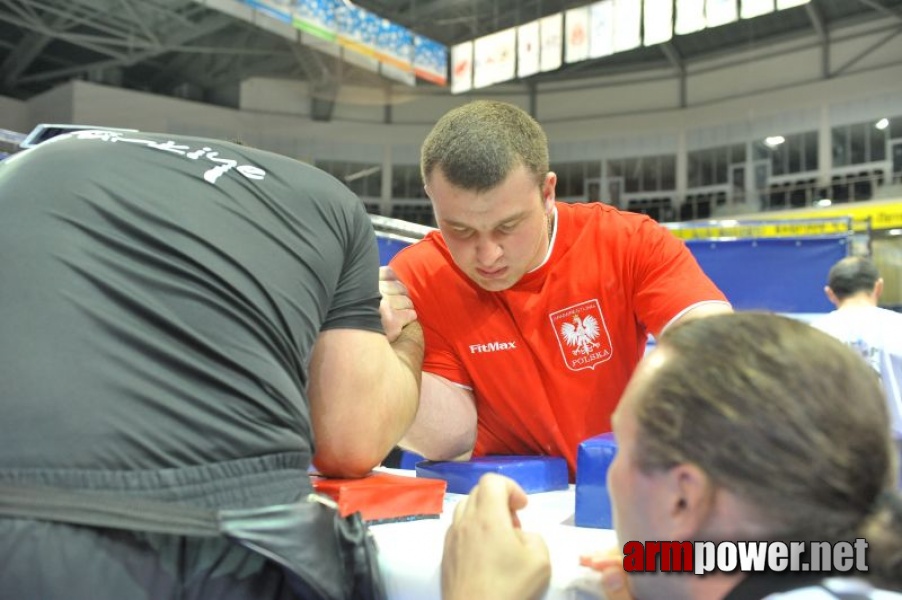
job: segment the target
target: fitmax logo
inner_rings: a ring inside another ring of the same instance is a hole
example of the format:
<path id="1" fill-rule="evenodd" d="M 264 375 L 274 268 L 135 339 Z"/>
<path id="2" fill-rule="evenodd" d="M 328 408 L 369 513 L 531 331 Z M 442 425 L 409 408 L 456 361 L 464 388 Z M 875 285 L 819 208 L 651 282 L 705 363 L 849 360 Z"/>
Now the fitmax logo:
<path id="1" fill-rule="evenodd" d="M 504 342 L 494 341 L 486 344 L 475 344 L 468 346 L 471 354 L 511 350 L 516 349 L 516 341 Z"/>

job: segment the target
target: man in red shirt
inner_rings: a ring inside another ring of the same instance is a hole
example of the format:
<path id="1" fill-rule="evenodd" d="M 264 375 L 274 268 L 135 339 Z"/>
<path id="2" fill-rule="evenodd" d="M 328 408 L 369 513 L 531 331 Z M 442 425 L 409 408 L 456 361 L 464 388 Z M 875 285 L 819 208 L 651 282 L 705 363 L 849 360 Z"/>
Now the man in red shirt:
<path id="1" fill-rule="evenodd" d="M 490 454 L 565 456 L 573 475 L 579 442 L 611 429 L 610 416 L 645 349 L 647 337 L 682 319 L 732 310 L 723 295 L 705 275 L 683 243 L 650 218 L 599 204 L 555 203 L 556 174 L 549 171 L 547 138 L 538 123 L 521 109 L 502 102 L 476 101 L 452 110 L 437 123 L 422 147 L 421 170 L 440 231 L 401 251 L 382 274 L 382 318 L 389 339 L 415 312 L 424 330 L 426 347 L 420 409 L 401 445 L 436 461 Z"/>

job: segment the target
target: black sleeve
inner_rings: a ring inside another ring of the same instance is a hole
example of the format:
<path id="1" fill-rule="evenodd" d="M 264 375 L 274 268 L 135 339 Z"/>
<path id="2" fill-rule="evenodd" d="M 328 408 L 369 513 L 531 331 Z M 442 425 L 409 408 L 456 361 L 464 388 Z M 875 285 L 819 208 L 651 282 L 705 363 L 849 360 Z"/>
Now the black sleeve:
<path id="1" fill-rule="evenodd" d="M 345 251 L 341 275 L 325 321 L 321 329 L 348 328 L 384 332 L 379 314 L 380 296 L 378 286 L 379 259 L 378 248 L 373 227 L 361 201 L 349 193 L 352 201 L 346 205 L 346 209 L 344 213 L 345 239 L 344 247 Z"/>

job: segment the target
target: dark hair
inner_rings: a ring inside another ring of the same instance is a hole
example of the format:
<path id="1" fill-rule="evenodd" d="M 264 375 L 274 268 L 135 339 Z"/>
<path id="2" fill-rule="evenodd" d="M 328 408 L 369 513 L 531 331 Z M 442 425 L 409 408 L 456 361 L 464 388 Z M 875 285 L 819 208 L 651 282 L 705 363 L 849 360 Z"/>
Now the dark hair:
<path id="1" fill-rule="evenodd" d="M 448 112 L 438 121 L 424 142 L 421 151 L 421 173 L 425 184 L 437 166 L 449 183 L 467 190 L 485 190 L 493 188 L 502 182 L 513 169 L 523 164 L 535 177 L 537 185 L 541 185 L 549 169 L 548 145 L 546 135 L 537 121 L 520 108 L 508 103 L 480 100 L 463 105 Z"/>
<path id="2" fill-rule="evenodd" d="M 847 257 L 836 263 L 830 270 L 828 276 L 828 285 L 838 300 L 842 300 L 862 292 L 872 293 L 880 276 L 876 267 L 871 260 L 864 257 Z"/>
<path id="3" fill-rule="evenodd" d="M 657 344 L 667 357 L 635 404 L 640 433 L 638 445 L 639 467 L 646 471 L 669 468 L 680 463 L 696 464 L 716 483 L 745 500 L 774 540 L 851 541 L 858 537 L 868 538 L 870 574 L 876 583 L 902 588 L 902 505 L 895 491 L 898 467 L 883 389 L 875 372 L 858 355 L 836 339 L 800 321 L 771 314 L 749 312 L 713 316 L 690 321 L 667 330 Z"/>

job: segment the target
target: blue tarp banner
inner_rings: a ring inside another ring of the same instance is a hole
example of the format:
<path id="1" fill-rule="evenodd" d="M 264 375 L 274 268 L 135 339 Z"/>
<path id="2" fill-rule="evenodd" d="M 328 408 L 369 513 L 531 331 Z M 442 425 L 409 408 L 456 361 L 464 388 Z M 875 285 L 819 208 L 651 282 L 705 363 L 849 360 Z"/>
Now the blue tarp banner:
<path id="1" fill-rule="evenodd" d="M 380 263 L 382 266 L 387 265 L 397 252 L 409 245 L 406 241 L 402 241 L 394 238 L 381 235 L 377 232 L 377 240 L 379 253 Z"/>
<path id="2" fill-rule="evenodd" d="M 827 313 L 834 308 L 825 297 L 823 290 L 830 267 L 849 253 L 850 237 L 846 234 L 832 236 L 788 238 L 764 238 L 715 241 L 711 240 L 688 240 L 686 244 L 704 270 L 738 310 L 765 310 L 783 313 Z M 391 237 L 377 236 L 381 264 L 386 265 L 397 252 L 409 244 Z"/>
<path id="3" fill-rule="evenodd" d="M 813 313 L 828 312 L 834 308 L 827 299 L 823 291 L 830 267 L 848 254 L 850 241 L 847 235 L 811 238 L 784 238 L 717 241 L 689 240 L 687 245 L 703 269 L 738 310 L 765 310 L 790 313 Z"/>

